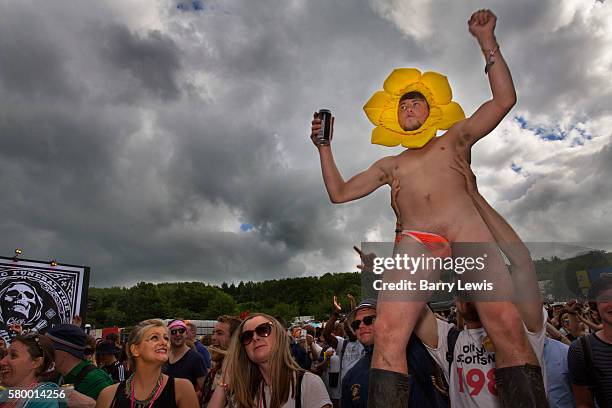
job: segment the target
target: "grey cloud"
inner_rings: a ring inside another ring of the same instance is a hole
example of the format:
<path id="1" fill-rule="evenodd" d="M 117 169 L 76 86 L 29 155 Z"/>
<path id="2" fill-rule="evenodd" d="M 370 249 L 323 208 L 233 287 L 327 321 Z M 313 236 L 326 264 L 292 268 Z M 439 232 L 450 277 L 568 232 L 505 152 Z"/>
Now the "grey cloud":
<path id="1" fill-rule="evenodd" d="M 2 20 L 0 27 L 0 79 L 4 92 L 4 99 L 8 96 L 17 97 L 20 102 L 28 102 L 32 99 L 42 99 L 46 101 L 53 99 L 78 98 L 77 88 L 71 83 L 65 61 L 66 55 L 60 43 L 56 42 L 53 33 L 54 27 L 42 14 L 27 8 L 14 7 L 4 4 L 0 9 Z"/>
<path id="2" fill-rule="evenodd" d="M 526 239 L 533 241 L 588 242 L 612 242 L 610 211 L 609 203 L 612 198 L 610 193 L 612 185 L 609 180 L 612 173 L 612 168 L 609 163 L 612 158 L 612 147 L 609 142 L 598 152 L 590 156 L 580 156 L 570 162 L 566 168 L 560 168 L 557 173 L 539 177 L 527 194 L 511 204 L 509 217 L 528 233 Z"/>
<path id="3" fill-rule="evenodd" d="M 158 31 L 149 31 L 146 36 L 131 32 L 127 27 L 117 24 L 112 24 L 104 27 L 99 34 L 101 39 L 99 47 L 101 56 L 115 67 L 117 71 L 125 70 L 129 72 L 134 81 L 138 81 L 141 86 L 149 91 L 151 95 L 166 99 L 176 100 L 180 94 L 180 90 L 177 78 L 180 67 L 179 47 L 170 38 Z"/>
<path id="4" fill-rule="evenodd" d="M 11 23 L 0 25 L 0 38 L 15 38 L 13 44 L 0 40 L 0 55 L 14 56 L 11 64 L 0 66 L 0 82 L 7 96 L 0 103 L 0 132 L 5 143 L 0 155 L 0 186 L 3 192 L 2 213 L 0 247 L 5 256 L 21 245 L 27 257 L 91 265 L 93 285 L 127 284 L 138 281 L 197 280 L 216 282 L 304 275 L 312 265 L 336 265 L 372 230 L 381 229 L 383 237 L 392 238 L 394 221 L 386 188 L 353 204 L 331 205 L 323 186 L 316 152 L 307 136 L 313 109 L 329 106 L 337 116 L 334 146 L 337 163 L 346 179 L 381 156 L 398 152 L 369 145 L 370 126 L 360 108 L 395 66 L 412 66 L 445 71 L 465 106 L 477 106 L 489 95 L 481 57 L 464 24 L 470 12 L 464 6 L 433 3 L 434 35 L 430 44 L 418 43 L 374 12 L 366 0 L 347 2 L 228 2 L 222 11 L 211 6 L 201 13 L 181 13 L 168 4 L 159 3 L 161 24 L 137 29 L 129 23 L 138 16 L 119 20 L 107 4 L 68 8 L 61 12 L 50 5 L 24 11 L 15 6 L 1 8 Z M 606 95 L 592 89 L 592 80 L 574 78 L 578 71 L 555 66 L 555 57 L 567 65 L 571 55 L 590 56 L 589 51 L 578 48 L 592 39 L 586 27 L 580 25 L 557 40 L 545 36 L 530 41 L 540 52 L 547 46 L 554 55 L 536 67 L 529 61 L 538 51 L 523 51 L 518 40 L 542 33 L 535 25 L 551 6 L 522 2 L 516 6 L 506 2 L 500 6 L 500 40 L 521 88 L 521 109 L 537 112 L 556 112 L 555 104 L 577 87 L 590 87 L 585 93 L 599 102 Z M 599 194 L 592 211 L 603 209 L 605 174 L 609 174 L 609 148 L 598 155 L 578 186 L 555 181 L 555 176 L 540 175 L 512 185 L 501 176 L 491 178 L 498 199 L 519 230 L 558 236 L 568 235 L 567 225 L 551 225 L 544 220 L 566 216 L 581 204 L 580 193 Z M 516 148 L 476 148 L 474 161 L 488 173 L 509 165 L 509 157 L 520 153 Z M 606 113 L 585 102 L 585 118 Z M 543 82 L 529 89 L 524 79 L 532 74 Z M 240 222 L 254 225 L 250 232 L 239 231 Z M 571 44 L 571 54 L 562 47 Z"/>

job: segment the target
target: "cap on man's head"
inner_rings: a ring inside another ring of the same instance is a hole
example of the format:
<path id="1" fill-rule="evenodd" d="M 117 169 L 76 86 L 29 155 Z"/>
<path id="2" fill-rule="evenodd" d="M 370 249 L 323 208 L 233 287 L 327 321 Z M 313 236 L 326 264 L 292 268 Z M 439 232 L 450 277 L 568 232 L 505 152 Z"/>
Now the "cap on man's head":
<path id="1" fill-rule="evenodd" d="M 169 325 L 168 324 L 168 329 L 176 328 L 177 327 L 181 328 L 188 329 L 188 328 L 184 321 L 179 319 L 174 319 L 176 320 L 171 321 Z"/>
<path id="2" fill-rule="evenodd" d="M 356 312 L 358 310 L 366 308 L 371 308 L 376 309 L 377 305 L 377 300 L 374 298 L 369 298 L 361 301 L 358 305 L 352 312 Z"/>
<path id="3" fill-rule="evenodd" d="M 356 308 L 351 311 L 347 317 L 347 323 L 349 328 L 355 318 L 357 311 L 368 308 L 376 310 L 377 304 L 377 300 L 373 298 L 369 298 L 361 301 Z"/>
<path id="4" fill-rule="evenodd" d="M 47 331 L 46 335 L 52 342 L 54 349 L 64 351 L 79 359 L 84 359 L 84 351 L 87 345 L 87 336 L 80 327 L 70 324 L 60 324 L 54 326 Z"/>

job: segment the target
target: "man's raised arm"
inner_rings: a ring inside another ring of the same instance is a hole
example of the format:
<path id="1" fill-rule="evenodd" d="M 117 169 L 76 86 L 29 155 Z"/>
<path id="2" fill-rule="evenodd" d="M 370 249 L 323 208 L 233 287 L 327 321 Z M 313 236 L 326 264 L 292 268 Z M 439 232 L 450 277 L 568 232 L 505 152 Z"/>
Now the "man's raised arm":
<path id="1" fill-rule="evenodd" d="M 360 198 L 369 194 L 384 184 L 390 184 L 390 170 L 392 165 L 393 157 L 386 157 L 377 161 L 368 169 L 356 175 L 349 180 L 345 182 L 340 173 L 335 163 L 331 148 L 331 144 L 326 145 L 317 144 L 316 137 L 321 127 L 321 121 L 315 113 L 311 129 L 311 139 L 319 151 L 323 180 L 332 203 L 342 203 L 354 200 Z M 333 134 L 333 119 L 332 121 L 332 136 Z"/>
<path id="2" fill-rule="evenodd" d="M 492 99 L 486 102 L 469 118 L 459 124 L 461 138 L 466 141 L 465 147 L 467 149 L 481 138 L 485 136 L 495 128 L 516 103 L 516 93 L 509 69 L 503 57 L 494 33 L 497 17 L 489 10 L 479 10 L 473 14 L 468 22 L 470 33 L 476 38 L 485 58 L 486 68 L 492 93 Z"/>
<path id="3" fill-rule="evenodd" d="M 338 315 L 341 311 L 341 307 L 337 302 L 336 296 L 334 294 L 333 299 L 334 310 L 333 309 L 329 319 L 325 325 L 322 334 L 327 344 L 333 348 L 336 349 L 338 345 L 338 341 L 333 332 Z"/>

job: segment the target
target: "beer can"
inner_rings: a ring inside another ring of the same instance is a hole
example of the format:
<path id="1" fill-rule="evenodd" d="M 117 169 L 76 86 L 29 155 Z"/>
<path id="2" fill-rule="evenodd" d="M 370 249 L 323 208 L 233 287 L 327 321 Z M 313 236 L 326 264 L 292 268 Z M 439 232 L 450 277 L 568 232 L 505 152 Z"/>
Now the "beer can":
<path id="1" fill-rule="evenodd" d="M 318 113 L 318 118 L 321 119 L 321 128 L 319 131 L 317 138 L 317 144 L 322 145 L 328 145 L 330 144 L 332 125 L 332 114 L 330 110 L 326 109 L 320 109 Z"/>

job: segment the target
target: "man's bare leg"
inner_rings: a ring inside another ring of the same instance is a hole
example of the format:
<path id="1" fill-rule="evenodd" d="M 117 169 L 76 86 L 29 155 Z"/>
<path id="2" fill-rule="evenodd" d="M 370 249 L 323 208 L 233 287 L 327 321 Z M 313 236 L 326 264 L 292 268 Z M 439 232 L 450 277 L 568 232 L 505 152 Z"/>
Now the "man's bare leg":
<path id="1" fill-rule="evenodd" d="M 406 354 L 406 348 L 412 333 L 424 307 L 426 294 L 422 291 L 418 297 L 410 298 L 405 292 L 387 291 L 380 291 L 378 297 L 375 343 L 369 379 L 368 408 L 389 407 L 404 408 L 408 406 L 408 402 L 410 390 Z M 398 282 L 405 280 L 417 282 L 421 279 L 431 279 L 434 272 L 422 270 L 412 275 L 407 270 L 388 270 L 383 274 L 383 283 Z M 393 253 L 417 257 L 428 253 L 428 249 L 409 238 L 405 238 L 396 248 Z"/>

